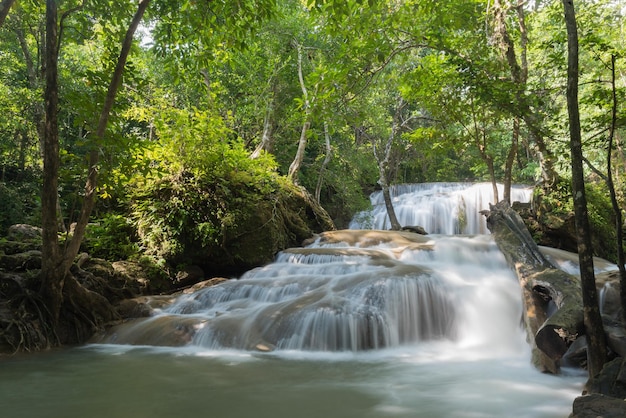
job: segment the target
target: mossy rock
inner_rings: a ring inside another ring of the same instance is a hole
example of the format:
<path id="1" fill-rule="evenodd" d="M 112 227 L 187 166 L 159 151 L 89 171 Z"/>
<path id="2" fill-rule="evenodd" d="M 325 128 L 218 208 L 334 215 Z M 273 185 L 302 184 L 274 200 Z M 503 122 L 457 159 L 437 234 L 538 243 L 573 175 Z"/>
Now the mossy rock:
<path id="1" fill-rule="evenodd" d="M 561 249 L 577 253 L 577 234 L 574 215 L 571 188 L 567 183 L 562 182 L 552 188 L 536 188 L 533 198 L 533 211 L 520 213 L 536 242 L 540 245 Z M 609 193 L 602 184 L 586 184 L 586 191 L 587 202 L 593 250 L 595 256 L 615 262 L 616 258 L 616 238 L 615 219 L 609 199 Z"/>
<path id="2" fill-rule="evenodd" d="M 226 232 L 224 241 L 219 245 L 209 246 L 187 253 L 190 258 L 189 263 L 201 265 L 211 276 L 229 274 L 239 274 L 251 268 L 265 264 L 272 261 L 278 252 L 290 247 L 301 246 L 302 242 L 316 233 L 335 228 L 331 221 L 325 217 L 323 209 L 316 206 L 302 189 L 292 186 L 281 190 L 273 200 L 265 200 L 257 203 L 253 212 L 249 214 L 245 222 Z"/>
<path id="3" fill-rule="evenodd" d="M 205 272 L 207 277 L 240 275 L 248 269 L 271 262 L 278 251 L 298 245 L 313 234 L 334 228 L 333 222 L 320 205 L 315 202 L 305 190 L 279 177 L 274 178 L 270 184 L 246 183 L 234 184 L 183 172 L 161 180 L 150 187 L 135 204 L 138 229 L 138 234 L 147 253 L 154 258 L 163 260 L 176 271 L 190 265 L 197 265 Z"/>

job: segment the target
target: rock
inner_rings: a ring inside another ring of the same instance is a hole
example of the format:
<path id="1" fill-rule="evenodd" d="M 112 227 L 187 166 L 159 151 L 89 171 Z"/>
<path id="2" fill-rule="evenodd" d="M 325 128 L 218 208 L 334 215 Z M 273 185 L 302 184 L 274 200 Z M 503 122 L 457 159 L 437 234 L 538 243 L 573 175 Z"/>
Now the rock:
<path id="1" fill-rule="evenodd" d="M 23 224 L 17 224 L 9 227 L 7 234 L 7 239 L 15 241 L 30 240 L 34 240 L 41 239 L 42 235 L 42 229 L 31 225 Z"/>
<path id="2" fill-rule="evenodd" d="M 592 379 L 590 381 L 587 386 L 588 393 L 595 393 L 603 395 L 622 399 L 626 398 L 626 359 L 619 357 L 607 363 L 606 363 L 599 375 Z"/>
<path id="3" fill-rule="evenodd" d="M 175 301 L 175 297 L 167 295 L 169 296 L 143 296 L 132 299 L 123 300 L 118 304 L 116 308 L 121 317 L 125 319 L 150 317 L 154 315 L 157 311 L 165 308 L 170 305 Z"/>
<path id="4" fill-rule="evenodd" d="M 190 265 L 185 267 L 176 274 L 176 280 L 175 284 L 179 287 L 185 287 L 193 285 L 205 278 L 205 274 L 202 268 L 196 265 Z"/>
<path id="5" fill-rule="evenodd" d="M 42 255 L 40 250 L 30 250 L 22 253 L 6 255 L 7 254 L 0 254 L 0 267 L 8 271 L 21 271 L 41 269 L 41 259 Z"/>
<path id="6" fill-rule="evenodd" d="M 170 279 L 161 271 L 156 272 L 154 267 L 147 267 L 138 262 L 126 261 L 117 261 L 112 263 L 115 276 L 124 281 L 125 285 L 135 296 L 151 294 L 168 293 L 172 291 L 172 284 Z"/>
<path id="7" fill-rule="evenodd" d="M 622 418 L 626 416 L 626 401 L 619 399 L 606 396 L 599 394 L 591 394 L 575 398 L 573 405 L 573 413 L 568 417 L 573 418 Z"/>
<path id="8" fill-rule="evenodd" d="M 182 291 L 183 294 L 190 294 L 198 291 L 205 288 L 214 286 L 227 281 L 230 280 L 225 278 L 220 277 L 216 277 L 211 279 L 199 282 L 188 288 Z"/>
<path id="9" fill-rule="evenodd" d="M 402 227 L 402 230 L 405 231 L 413 232 L 422 235 L 428 235 L 428 234 L 425 229 L 421 226 L 406 226 Z"/>
<path id="10" fill-rule="evenodd" d="M 622 418 L 626 416 L 626 370 L 626 361 L 623 357 L 618 357 L 613 360 L 605 364 L 599 375 L 589 381 L 587 385 L 587 393 L 584 395 L 575 399 L 573 405 L 573 411 L 569 418 Z"/>

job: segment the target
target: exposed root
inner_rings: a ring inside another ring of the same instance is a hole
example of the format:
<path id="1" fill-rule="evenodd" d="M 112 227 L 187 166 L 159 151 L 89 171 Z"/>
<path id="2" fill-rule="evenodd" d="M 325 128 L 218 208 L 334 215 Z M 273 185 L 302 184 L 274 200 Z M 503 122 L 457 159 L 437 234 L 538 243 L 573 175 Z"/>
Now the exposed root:
<path id="1" fill-rule="evenodd" d="M 4 352 L 35 351 L 45 349 L 59 341 L 50 324 L 50 316 L 44 304 L 37 293 L 25 287 L 18 276 L 0 275 L 0 297 L 1 301 L 0 306 L 0 351 Z"/>

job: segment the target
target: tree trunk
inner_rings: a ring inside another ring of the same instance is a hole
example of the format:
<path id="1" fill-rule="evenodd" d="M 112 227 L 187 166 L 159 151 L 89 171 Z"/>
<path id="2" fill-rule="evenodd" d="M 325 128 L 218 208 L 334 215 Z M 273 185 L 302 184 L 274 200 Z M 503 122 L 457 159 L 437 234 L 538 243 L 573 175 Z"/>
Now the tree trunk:
<path id="1" fill-rule="evenodd" d="M 520 127 L 519 118 L 515 117 L 513 123 L 511 146 L 507 155 L 505 164 L 505 168 L 503 186 L 503 200 L 511 204 L 512 173 L 513 165 L 515 161 L 518 149 L 519 139 L 519 135 Z"/>
<path id="2" fill-rule="evenodd" d="M 98 143 L 104 140 L 109 117 L 115 100 L 116 95 L 122 80 L 123 73 L 130 50 L 132 45 L 134 34 L 142 19 L 143 15 L 151 0 L 140 0 L 138 8 L 127 30 L 111 81 L 108 90 L 100 116 L 95 135 Z M 90 152 L 88 177 L 85 187 L 85 192 L 81 211 L 72 238 L 66 246 L 63 263 L 63 270 L 67 273 L 79 251 L 91 213 L 95 204 L 95 196 L 97 185 L 98 168 L 100 149 L 95 145 Z"/>
<path id="3" fill-rule="evenodd" d="M 60 312 L 63 301 L 63 290 L 66 277 L 80 247 L 91 211 L 94 205 L 97 178 L 98 150 L 94 149 L 90 154 L 90 166 L 82 210 L 73 236 L 62 253 L 58 244 L 57 218 L 59 155 L 58 126 L 58 19 L 57 2 L 53 0 L 46 0 L 46 57 L 45 122 L 44 151 L 44 181 L 42 195 L 42 231 L 43 241 L 42 252 L 41 293 L 52 317 L 54 328 L 58 326 Z M 150 1 L 142 0 L 126 34 L 100 117 L 96 135 L 99 140 L 103 140 L 108 119 L 118 88 L 121 83 L 123 69 L 132 44 L 133 36 Z"/>
<path id="4" fill-rule="evenodd" d="M 303 161 L 307 143 L 307 133 L 311 124 L 311 115 L 312 109 L 304 79 L 302 65 L 302 46 L 298 44 L 298 75 L 303 95 L 304 103 L 304 120 L 296 154 L 289 168 L 287 177 L 295 184 L 298 184 L 298 179 L 297 177 Z"/>
<path id="5" fill-rule="evenodd" d="M 11 7 L 15 0 L 2 0 L 0 3 L 0 27 L 2 26 Z"/>
<path id="6" fill-rule="evenodd" d="M 324 159 L 320 168 L 320 172 L 319 174 L 315 192 L 315 198 L 318 203 L 320 203 L 321 190 L 323 182 L 325 170 L 331 159 L 332 155 L 332 150 L 330 140 L 330 136 L 328 130 L 328 123 L 324 121 L 324 131 L 326 150 L 326 154 Z"/>
<path id="7" fill-rule="evenodd" d="M 402 227 L 397 218 L 393 205 L 388 184 L 381 184 L 383 196 L 387 212 L 390 222 L 391 230 L 398 231 L 402 229 Z"/>
<path id="8" fill-rule="evenodd" d="M 389 136 L 385 145 L 384 155 L 380 155 L 375 138 L 371 137 L 372 148 L 379 170 L 379 178 L 378 183 L 381 187 L 388 216 L 390 220 L 390 225 L 392 230 L 400 230 L 402 227 L 397 218 L 390 194 L 389 187 L 389 182 L 387 176 L 389 169 L 389 164 L 393 142 L 401 127 L 400 119 L 402 110 L 406 104 L 400 96 L 395 111 Z"/>
<path id="9" fill-rule="evenodd" d="M 522 290 L 524 307 L 524 320 L 529 342 L 531 343 L 533 364 L 541 371 L 554 373 L 558 372 L 560 359 L 581 332 L 583 327 L 582 297 L 580 283 L 578 278 L 552 266 L 540 251 L 521 218 L 505 200 L 492 206 L 487 218 L 487 225 L 510 267 L 516 272 Z M 556 307 L 556 312 L 549 314 Z"/>
<path id="10" fill-rule="evenodd" d="M 528 41 L 523 7 L 524 3 L 520 2 L 516 7 L 518 16 L 521 45 L 521 66 L 518 61 L 513 41 L 508 32 L 505 13 L 507 9 L 500 0 L 495 0 L 494 7 L 497 40 L 503 56 L 506 60 L 509 66 L 511 74 L 511 79 L 517 86 L 515 94 L 519 109 L 519 115 L 527 126 L 531 136 L 536 145 L 540 163 L 542 168 L 542 177 L 547 184 L 555 184 L 559 176 L 554 167 L 553 157 L 545 142 L 545 135 L 541 126 L 540 119 L 527 102 L 525 95 L 528 72 L 528 67 L 526 50 Z"/>
<path id="11" fill-rule="evenodd" d="M 572 188 L 574 199 L 575 222 L 578 241 L 578 249 L 583 301 L 584 322 L 588 348 L 588 369 L 590 377 L 596 376 L 601 370 L 607 359 L 605 336 L 600 312 L 594 272 L 592 246 L 584 182 L 583 157 L 580 121 L 578 102 L 578 44 L 577 25 L 573 0 L 563 0 L 568 43 L 568 65 L 567 100 L 570 130 L 570 141 L 572 180 Z"/>
<path id="12" fill-rule="evenodd" d="M 264 124 L 262 136 L 261 140 L 253 152 L 250 156 L 251 159 L 259 158 L 263 151 L 271 152 L 271 122 L 272 108 L 272 104 L 270 103 L 266 112 L 264 120 Z"/>
<path id="13" fill-rule="evenodd" d="M 617 96 L 615 66 L 616 56 L 612 54 L 611 61 L 612 111 L 607 156 L 607 184 L 609 189 L 613 210 L 615 216 L 616 238 L 616 250 L 618 258 L 618 267 L 620 275 L 620 298 L 622 309 L 622 322 L 626 324 L 626 260 L 623 247 L 623 229 L 622 210 L 618 201 L 613 179 L 612 166 L 611 162 L 614 145 L 614 140 L 617 121 L 617 105 L 618 107 Z"/>
<path id="14" fill-rule="evenodd" d="M 60 267 L 62 260 L 58 243 L 56 209 L 57 211 L 59 158 L 58 115 L 58 62 L 57 58 L 58 26 L 57 2 L 53 0 L 46 0 L 46 83 L 44 96 L 45 110 L 44 139 L 44 161 L 42 195 L 42 260 L 41 295 L 51 315 L 51 319 L 54 327 L 58 325 L 59 315 L 63 298 L 62 293 L 65 274 Z"/>
<path id="15" fill-rule="evenodd" d="M 301 167 L 305 152 L 307 143 L 307 133 L 310 127 L 311 123 L 307 114 L 306 118 L 307 118 L 303 124 L 297 150 L 296 155 L 289 168 L 287 177 L 295 184 L 298 184 L 298 174 Z"/>

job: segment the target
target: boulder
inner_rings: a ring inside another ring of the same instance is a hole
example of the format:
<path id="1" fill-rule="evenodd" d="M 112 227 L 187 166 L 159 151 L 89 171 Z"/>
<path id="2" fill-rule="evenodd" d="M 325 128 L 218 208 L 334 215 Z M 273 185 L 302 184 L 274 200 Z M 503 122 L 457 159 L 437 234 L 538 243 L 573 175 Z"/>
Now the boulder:
<path id="1" fill-rule="evenodd" d="M 589 381 L 587 385 L 587 393 L 580 397 L 576 398 L 573 404 L 573 411 L 569 418 L 622 418 L 626 416 L 626 360 L 620 356 L 605 365 L 599 375 Z"/>
<path id="2" fill-rule="evenodd" d="M 7 234 L 7 239 L 15 241 L 34 240 L 41 239 L 42 235 L 42 229 L 31 225 L 23 224 L 17 224 L 9 227 Z"/>
<path id="3" fill-rule="evenodd" d="M 193 285 L 201 281 L 206 276 L 202 268 L 196 265 L 189 265 L 180 270 L 176 275 L 175 285 L 178 287 L 185 287 Z"/>
<path id="4" fill-rule="evenodd" d="M 568 417 L 573 418 L 624 418 L 626 415 L 626 400 L 614 398 L 598 394 L 591 394 L 575 398 L 573 405 L 573 413 Z"/>
<path id="5" fill-rule="evenodd" d="M 416 233 L 422 235 L 428 235 L 427 231 L 421 226 L 405 226 L 400 230 Z"/>

